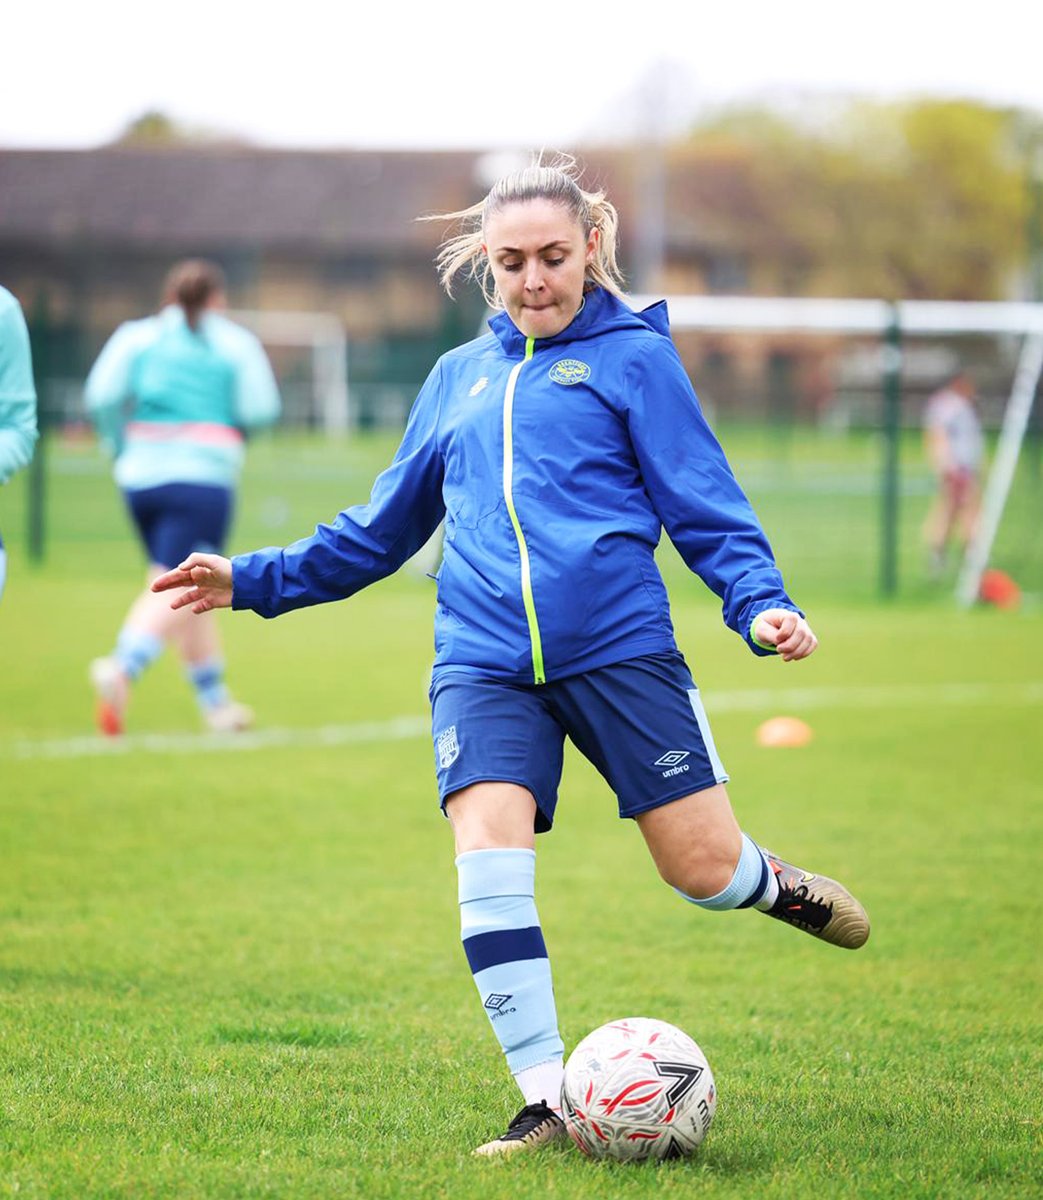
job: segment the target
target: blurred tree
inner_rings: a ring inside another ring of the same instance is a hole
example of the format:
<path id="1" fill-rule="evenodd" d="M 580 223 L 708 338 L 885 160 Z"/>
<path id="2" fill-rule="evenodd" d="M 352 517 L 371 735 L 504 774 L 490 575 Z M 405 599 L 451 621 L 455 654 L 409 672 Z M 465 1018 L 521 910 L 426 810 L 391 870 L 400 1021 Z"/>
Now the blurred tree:
<path id="1" fill-rule="evenodd" d="M 1026 258 L 1023 291 L 1028 299 L 1043 301 L 1043 114 L 1022 110 L 1016 114 L 1016 140 L 1018 157 L 1022 165 L 1025 183 L 1026 201 L 1025 228 Z"/>
<path id="2" fill-rule="evenodd" d="M 719 214 L 723 223 L 742 221 L 757 280 L 753 290 L 783 293 L 863 295 L 896 298 L 998 299 L 1010 294 L 1015 271 L 1025 269 L 1029 250 L 1025 234 L 1029 198 L 1025 183 L 1024 114 L 960 100 L 892 104 L 858 102 L 814 110 L 813 117 L 788 117 L 756 108 L 733 111 L 693 131 L 688 146 L 702 159 L 729 154 L 744 180 L 745 204 Z"/>
<path id="3" fill-rule="evenodd" d="M 245 139 L 209 128 L 186 125 L 160 110 L 150 109 L 132 119 L 113 142 L 117 145 L 157 146 L 170 144 L 211 142 L 225 144 L 247 144 Z"/>
<path id="4" fill-rule="evenodd" d="M 187 132 L 172 118 L 160 110 L 148 110 L 130 121 L 114 141 L 118 144 L 167 143 L 187 140 Z"/>

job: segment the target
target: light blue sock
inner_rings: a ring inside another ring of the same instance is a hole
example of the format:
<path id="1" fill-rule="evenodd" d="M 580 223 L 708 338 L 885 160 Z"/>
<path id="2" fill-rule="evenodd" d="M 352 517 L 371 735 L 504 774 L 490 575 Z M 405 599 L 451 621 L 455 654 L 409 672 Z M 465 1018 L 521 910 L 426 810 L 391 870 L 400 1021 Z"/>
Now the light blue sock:
<path id="1" fill-rule="evenodd" d="M 194 689 L 199 706 L 204 712 L 228 702 L 229 693 L 224 681 L 224 663 L 222 659 L 215 657 L 187 666 L 185 673 Z"/>
<path id="2" fill-rule="evenodd" d="M 161 638 L 154 634 L 125 626 L 119 633 L 114 657 L 129 680 L 134 681 L 162 654 L 165 644 Z"/>
<path id="3" fill-rule="evenodd" d="M 713 896 L 702 898 L 691 897 L 676 889 L 683 898 L 700 907 L 716 911 L 721 911 L 754 906 L 762 903 L 771 890 L 774 883 L 774 877 L 761 850 L 747 835 L 743 834 L 740 856 L 731 880 L 725 888 Z"/>
<path id="4" fill-rule="evenodd" d="M 457 857 L 462 941 L 485 1010 L 505 1054 L 509 1069 L 515 1074 L 544 1062 L 562 1059 L 564 1046 L 558 1030 L 550 966 L 534 900 L 535 851 L 526 849 L 491 849 L 466 852 Z"/>

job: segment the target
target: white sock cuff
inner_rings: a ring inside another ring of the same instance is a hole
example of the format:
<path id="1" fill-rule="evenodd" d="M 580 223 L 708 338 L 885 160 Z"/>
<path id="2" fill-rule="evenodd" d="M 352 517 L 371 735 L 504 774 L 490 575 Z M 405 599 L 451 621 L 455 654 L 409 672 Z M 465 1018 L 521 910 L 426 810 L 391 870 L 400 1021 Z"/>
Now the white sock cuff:
<path id="1" fill-rule="evenodd" d="M 561 1106 L 561 1093 L 564 1071 L 563 1054 L 552 1059 L 515 1071 L 514 1077 L 525 1101 L 526 1105 L 544 1102 L 553 1110 L 560 1112 Z"/>
<path id="2" fill-rule="evenodd" d="M 718 894 L 704 898 L 693 898 L 682 892 L 678 893 L 693 904 L 710 910 L 721 911 L 735 909 L 750 899 L 751 895 L 760 882 L 764 871 L 764 858 L 759 848 L 747 835 L 743 834 L 740 856 L 731 880 Z"/>
<path id="3" fill-rule="evenodd" d="M 486 898 L 505 896 L 535 897 L 535 850 L 520 848 L 496 848 L 464 852 L 455 859 L 458 872 L 459 903 L 463 904 Z"/>

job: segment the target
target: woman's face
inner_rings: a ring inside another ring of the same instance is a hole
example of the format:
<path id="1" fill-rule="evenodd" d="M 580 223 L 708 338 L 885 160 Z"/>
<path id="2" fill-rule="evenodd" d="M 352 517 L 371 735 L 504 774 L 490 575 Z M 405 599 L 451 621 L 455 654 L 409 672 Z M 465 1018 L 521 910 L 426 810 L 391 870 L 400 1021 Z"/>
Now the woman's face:
<path id="1" fill-rule="evenodd" d="M 528 337 L 545 338 L 559 333 L 571 323 L 582 303 L 586 268 L 597 248 L 598 230 L 587 233 L 563 205 L 541 198 L 510 204 L 493 214 L 486 223 L 484 248 L 489 260 L 496 285 L 508 315 L 522 334 Z"/>

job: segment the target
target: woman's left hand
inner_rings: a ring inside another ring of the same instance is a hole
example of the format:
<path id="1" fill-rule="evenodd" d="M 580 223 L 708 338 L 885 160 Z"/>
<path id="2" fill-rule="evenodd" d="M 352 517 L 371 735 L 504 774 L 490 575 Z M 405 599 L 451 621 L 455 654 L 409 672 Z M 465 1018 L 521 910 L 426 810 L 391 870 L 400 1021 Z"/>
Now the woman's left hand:
<path id="1" fill-rule="evenodd" d="M 818 647 L 818 640 L 805 619 L 792 610 L 772 609 L 759 614 L 754 623 L 752 632 L 756 641 L 766 646 L 772 646 L 784 661 L 792 661 L 806 658 Z"/>

